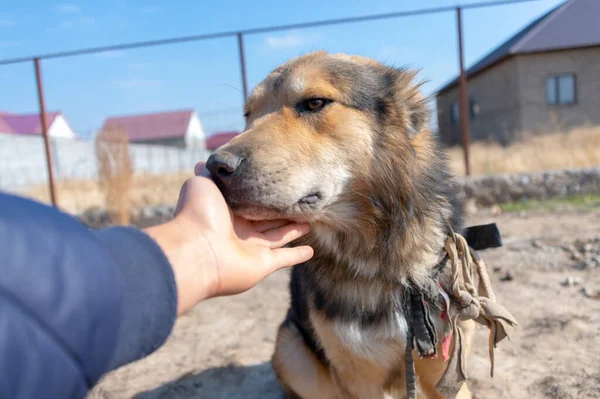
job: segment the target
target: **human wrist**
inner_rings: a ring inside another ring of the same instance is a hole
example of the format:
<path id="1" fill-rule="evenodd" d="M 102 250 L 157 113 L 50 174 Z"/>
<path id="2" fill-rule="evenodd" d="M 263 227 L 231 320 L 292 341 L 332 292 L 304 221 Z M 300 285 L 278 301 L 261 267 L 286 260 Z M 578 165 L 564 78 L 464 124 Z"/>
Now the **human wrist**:
<path id="1" fill-rule="evenodd" d="M 182 217 L 176 217 L 170 221 L 163 224 L 147 228 L 143 230 L 154 239 L 162 249 L 170 263 L 174 273 L 177 290 L 178 302 L 177 311 L 178 317 L 186 312 L 203 300 L 213 296 L 218 279 L 216 258 L 214 252 L 201 227 L 188 221 Z"/>

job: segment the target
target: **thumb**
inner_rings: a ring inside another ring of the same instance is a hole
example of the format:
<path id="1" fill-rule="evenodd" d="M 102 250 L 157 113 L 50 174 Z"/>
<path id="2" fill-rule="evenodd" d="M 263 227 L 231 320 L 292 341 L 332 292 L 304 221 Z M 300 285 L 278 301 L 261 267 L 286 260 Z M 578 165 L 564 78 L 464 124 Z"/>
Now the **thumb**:
<path id="1" fill-rule="evenodd" d="M 205 162 L 201 161 L 196 164 L 194 168 L 194 174 L 197 176 L 205 177 L 210 178 L 211 176 L 210 172 L 206 167 L 206 166 Z"/>

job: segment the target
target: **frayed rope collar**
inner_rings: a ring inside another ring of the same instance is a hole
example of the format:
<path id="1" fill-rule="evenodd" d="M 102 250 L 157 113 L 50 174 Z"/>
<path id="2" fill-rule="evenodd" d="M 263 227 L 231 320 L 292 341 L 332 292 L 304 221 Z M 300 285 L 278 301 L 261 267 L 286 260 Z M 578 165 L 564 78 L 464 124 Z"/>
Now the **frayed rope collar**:
<path id="1" fill-rule="evenodd" d="M 408 325 L 408 333 L 405 359 L 407 399 L 416 399 L 416 376 L 413 355 L 415 345 L 420 358 L 436 358 L 440 332 L 442 334 L 442 353 L 444 360 L 448 362 L 445 372 L 436 386 L 438 392 L 448 398 L 455 398 L 467 378 L 466 371 L 466 362 L 463 344 L 463 334 L 458 321 L 474 320 L 490 329 L 489 350 L 492 378 L 494 371 L 494 349 L 500 341 L 509 336 L 511 329 L 518 324 L 514 317 L 502 306 L 497 303 L 485 264 L 475 251 L 490 248 L 502 246 L 502 240 L 496 224 L 468 227 L 461 236 L 450 229 L 444 248 L 444 257 L 432 271 L 428 284 L 424 287 L 418 287 L 414 284 L 405 289 L 402 300 L 403 308 Z M 447 322 L 445 331 L 441 332 L 436 330 L 431 313 L 432 307 L 441 310 L 443 319 Z M 443 287 L 438 280 L 439 274 L 448 264 L 450 268 L 450 283 Z M 451 341 L 454 340 L 454 350 L 450 353 Z"/>

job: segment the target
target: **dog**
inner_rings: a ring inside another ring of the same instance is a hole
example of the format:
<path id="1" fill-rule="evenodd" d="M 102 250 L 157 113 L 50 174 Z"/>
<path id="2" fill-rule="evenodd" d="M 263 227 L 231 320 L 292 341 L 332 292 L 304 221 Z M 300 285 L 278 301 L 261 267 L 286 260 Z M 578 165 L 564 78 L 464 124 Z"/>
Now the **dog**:
<path id="1" fill-rule="evenodd" d="M 351 398 L 369 399 L 406 397 L 405 364 L 408 323 L 396 296 L 409 286 L 425 285 L 431 271 L 441 260 L 449 229 L 462 231 L 463 219 L 443 153 L 429 125 L 431 112 L 414 70 L 387 66 L 369 58 L 319 51 L 295 58 L 275 69 L 252 91 L 245 106 L 246 129 L 210 156 L 206 165 L 234 213 L 251 220 L 284 219 L 311 223 L 311 232 L 292 244 L 310 244 L 316 252 L 311 260 L 292 269 L 290 286 L 291 302 L 289 312 L 279 329 L 272 361 L 274 371 L 288 398 L 316 399 Z M 448 365 L 443 358 L 425 359 L 414 355 L 418 398 L 444 398 L 435 388 Z M 462 344 L 468 354 L 475 323 L 469 320 L 459 322 L 463 331 Z M 435 327 L 441 331 L 444 323 L 441 310 L 431 309 Z M 456 398 L 471 398 L 468 386 L 463 384 Z"/>

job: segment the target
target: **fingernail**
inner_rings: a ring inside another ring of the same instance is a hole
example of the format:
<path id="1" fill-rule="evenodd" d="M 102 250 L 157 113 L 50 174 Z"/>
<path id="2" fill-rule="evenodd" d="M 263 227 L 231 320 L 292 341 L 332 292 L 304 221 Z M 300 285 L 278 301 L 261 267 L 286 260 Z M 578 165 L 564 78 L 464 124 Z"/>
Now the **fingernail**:
<path id="1" fill-rule="evenodd" d="M 308 246 L 306 248 L 306 255 L 309 256 L 309 259 L 313 257 L 314 255 L 314 249 L 312 247 Z"/>
<path id="2" fill-rule="evenodd" d="M 207 177 L 210 176 L 210 172 L 208 170 L 205 166 L 205 162 L 203 162 L 201 161 L 196 164 L 194 168 L 194 174 L 197 176 L 203 176 Z"/>

